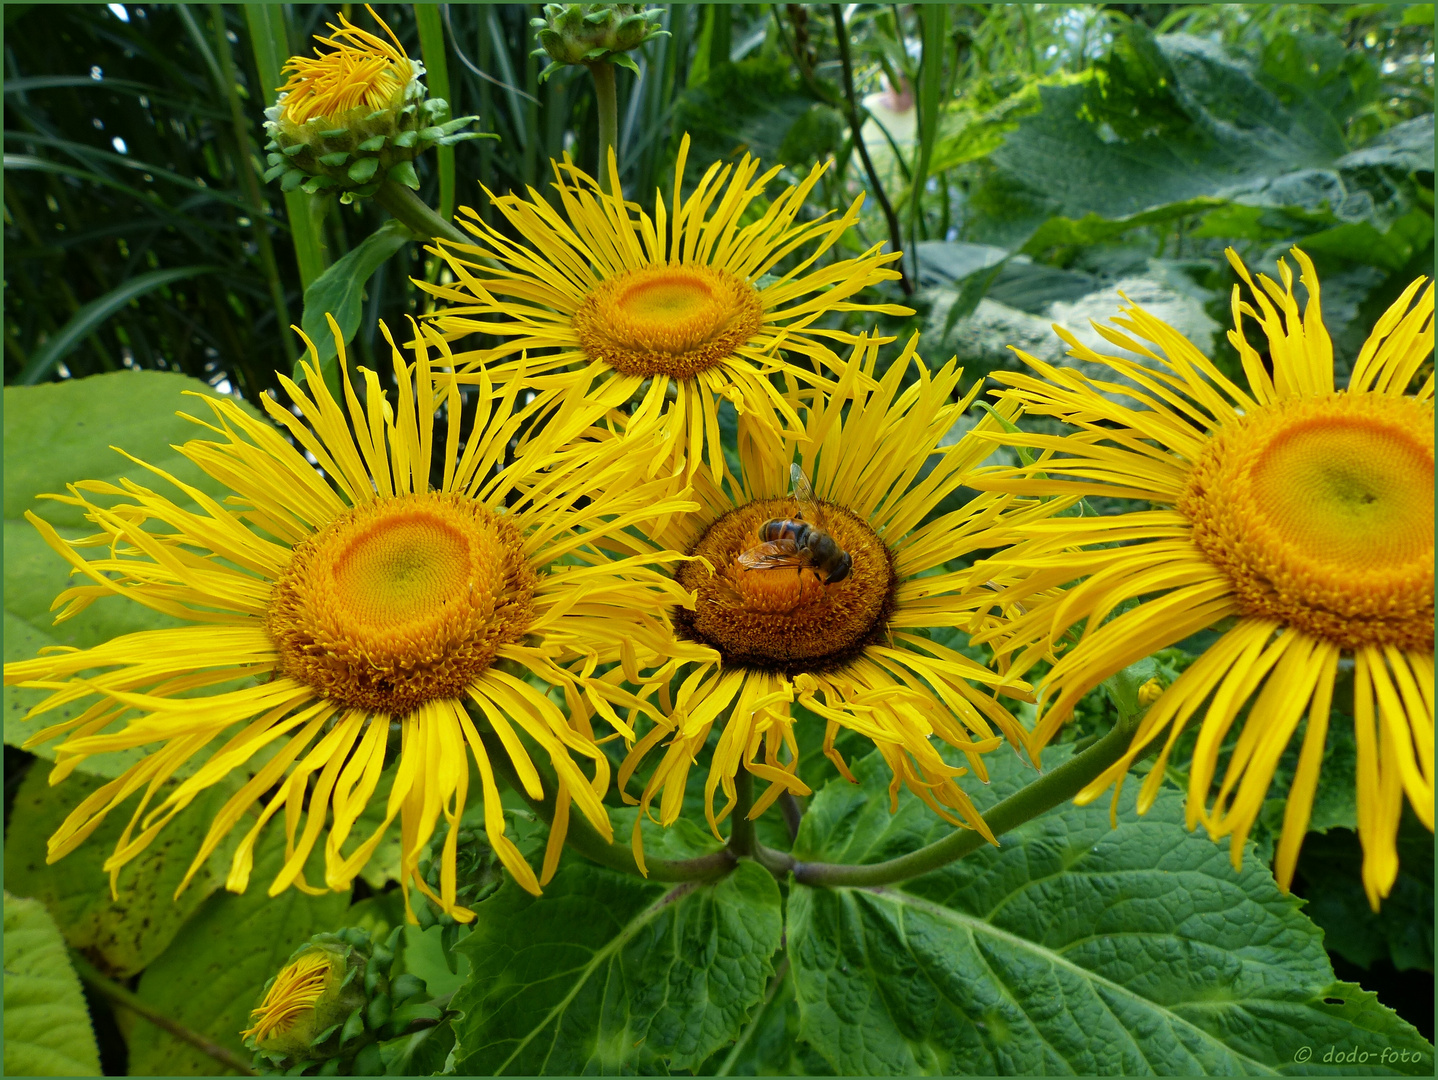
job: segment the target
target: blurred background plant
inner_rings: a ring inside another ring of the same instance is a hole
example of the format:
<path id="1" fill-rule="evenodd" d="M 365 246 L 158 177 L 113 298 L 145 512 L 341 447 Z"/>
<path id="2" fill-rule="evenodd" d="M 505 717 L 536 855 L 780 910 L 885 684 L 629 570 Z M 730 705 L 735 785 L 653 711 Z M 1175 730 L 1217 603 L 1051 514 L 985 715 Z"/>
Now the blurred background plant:
<path id="1" fill-rule="evenodd" d="M 1096 345 L 1088 320 L 1110 318 L 1122 292 L 1180 330 L 1234 372 L 1238 362 L 1225 337 L 1233 275 L 1221 251 L 1232 244 L 1252 267 L 1266 267 L 1297 242 L 1316 260 L 1341 376 L 1376 317 L 1412 278 L 1433 272 L 1433 5 L 840 5 L 669 5 L 653 9 L 662 33 L 629 54 L 639 71 L 616 69 L 619 167 L 626 195 L 644 204 L 668 186 L 681 133 L 691 133 L 690 184 L 711 161 L 737 161 L 745 152 L 784 166 L 774 190 L 832 159 L 804 214 L 818 218 L 867 193 L 861 221 L 831 256 L 844 259 L 881 240 L 904 250 L 904 277 L 861 299 L 909 303 L 916 315 L 883 323 L 885 332 L 923 332 L 922 353 L 933 363 L 956 353 L 970 378 L 1016 364 L 1008 345 L 1059 361 L 1055 321 Z M 264 184 L 263 120 L 286 56 L 308 52 L 336 10 L 324 5 L 5 5 L 5 384 L 31 385 L 132 368 L 184 373 L 249 400 L 275 388 L 301 351 L 290 324 L 323 325 L 323 310 L 347 309 L 357 361 L 381 371 L 379 319 L 394 326 L 432 302 L 410 279 L 437 280 L 444 267 L 370 199 L 347 205 Z M 600 145 L 594 83 L 582 66 L 564 66 L 542 81 L 532 24 L 540 5 L 380 5 L 375 9 L 425 69 L 429 93 L 498 138 L 437 148 L 417 161 L 421 199 L 446 217 L 463 204 L 501 228 L 479 189 L 549 193 L 549 160 L 567 154 L 594 172 Z M 1357 882 L 1351 782 L 1340 779 L 1317 811 L 1297 882 L 1341 975 L 1356 977 L 1432 1036 L 1432 837 L 1418 829 L 1403 857 L 1403 880 L 1380 918 L 1369 912 Z M 126 1043 L 90 984 L 104 1066 L 123 1071 Z M 20 788 L 41 799 L 31 756 L 6 745 L 6 811 Z M 1112 723 L 1112 705 L 1096 690 L 1066 737 L 1080 740 Z M 338 916 L 297 911 L 290 947 Z M 174 1059 L 150 1056 L 127 1026 L 132 1067 L 174 1068 Z M 1284 803 L 1272 799 L 1256 839 L 1269 854 Z M 325 270 L 349 256 L 344 282 L 305 295 Z M 1169 680 L 1189 661 L 1179 648 L 1155 659 Z M 1351 741 L 1333 738 L 1333 769 L 1351 769 Z M 374 30 L 361 6 L 337 9 Z M 141 964 L 100 966 L 127 979 Z"/>
<path id="2" fill-rule="evenodd" d="M 695 166 L 751 153 L 789 167 L 780 182 L 828 157 L 835 162 L 808 211 L 817 216 L 868 190 L 855 248 L 885 237 L 906 250 L 905 279 L 889 291 L 913 290 L 928 353 L 957 353 L 974 373 L 1007 363 L 1011 342 L 1054 355 L 1050 319 L 1084 328 L 1123 287 L 1227 358 L 1222 332 L 1232 274 L 1219 253 L 1229 243 L 1258 265 L 1300 240 L 1318 261 L 1339 350 L 1351 353 L 1375 314 L 1432 261 L 1433 5 L 665 5 L 657 18 L 667 32 L 632 53 L 641 74 L 618 69 L 620 175 L 635 199 L 665 184 L 681 131 L 693 134 Z M 291 367 L 305 287 L 386 220 L 380 207 L 323 200 L 296 214 L 276 186 L 259 183 L 262 112 L 282 58 L 308 49 L 331 15 L 325 6 L 113 5 L 7 5 L 5 75 L 6 383 L 28 383 L 129 367 L 180 371 L 253 397 Z M 445 214 L 456 201 L 490 216 L 477 181 L 498 192 L 545 185 L 549 158 L 569 153 L 590 170 L 598 164 L 594 86 L 578 66 L 541 81 L 528 5 L 380 6 L 376 9 L 427 68 L 430 92 L 500 137 L 451 147 L 420 161 L 421 197 Z M 372 364 L 377 323 L 421 310 L 427 301 L 408 279 L 440 271 L 416 245 L 393 243 L 377 261 L 358 320 L 360 358 Z"/>

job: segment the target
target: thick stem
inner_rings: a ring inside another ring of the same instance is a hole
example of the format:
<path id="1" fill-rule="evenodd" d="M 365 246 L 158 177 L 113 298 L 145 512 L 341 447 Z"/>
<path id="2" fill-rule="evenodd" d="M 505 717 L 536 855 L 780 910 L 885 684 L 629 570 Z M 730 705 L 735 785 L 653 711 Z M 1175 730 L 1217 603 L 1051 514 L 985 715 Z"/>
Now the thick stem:
<path id="1" fill-rule="evenodd" d="M 71 961 L 80 978 L 93 990 L 113 1003 L 134 1013 L 174 1036 L 194 1046 L 226 1067 L 246 1076 L 256 1075 L 248 1064 L 227 1048 L 186 1027 L 152 1008 L 131 991 L 103 975 L 78 953 L 72 950 L 70 954 Z"/>
<path id="2" fill-rule="evenodd" d="M 372 196 L 378 204 L 420 236 L 462 244 L 471 244 L 471 239 L 455 226 L 442 218 L 409 188 L 387 179 Z"/>
<path id="3" fill-rule="evenodd" d="M 850 125 L 853 144 L 863 163 L 871 186 L 887 223 L 892 251 L 902 253 L 904 247 L 898 218 L 884 190 L 862 137 L 858 103 L 855 92 L 849 43 L 843 17 L 843 5 L 830 5 L 840 54 L 844 88 L 844 108 Z M 901 288 L 906 296 L 913 295 L 915 288 L 904 267 L 904 261 L 901 257 L 897 264 Z"/>
<path id="4" fill-rule="evenodd" d="M 735 855 L 728 848 L 688 860 L 646 859 L 647 876 L 641 872 L 628 844 L 611 843 L 596 831 L 581 814 L 571 813 L 564 843 L 579 854 L 610 869 L 660 882 L 702 881 L 723 876 L 735 867 Z M 533 762 L 544 789 L 551 793 L 547 798 L 534 799 L 526 792 L 513 767 L 508 752 L 482 716 L 471 713 L 492 766 L 514 791 L 520 795 L 546 824 L 552 824 L 554 813 L 554 794 L 558 784 L 541 762 Z"/>
<path id="5" fill-rule="evenodd" d="M 731 817 L 731 830 L 727 848 L 735 857 L 752 856 L 755 848 L 755 825 L 748 815 L 753 802 L 753 777 L 742 764 L 735 778 L 736 802 Z"/>
<path id="6" fill-rule="evenodd" d="M 587 65 L 593 79 L 598 113 L 598 132 L 599 154 L 598 170 L 601 189 L 606 193 L 618 196 L 620 192 L 611 190 L 611 177 L 609 163 L 610 149 L 614 150 L 616 161 L 618 156 L 618 117 L 616 83 L 614 65 L 607 60 Z"/>
<path id="7" fill-rule="evenodd" d="M 791 842 L 797 839 L 798 832 L 801 824 L 804 811 L 797 798 L 792 792 L 786 791 L 778 798 L 779 808 L 789 834 Z"/>
<path id="8" fill-rule="evenodd" d="M 1043 775 L 991 809 L 984 818 L 994 836 L 998 836 L 1072 798 L 1127 751 L 1142 712 L 1124 715 L 1102 739 L 1054 770 Z M 859 887 L 882 885 L 910 879 L 939 868 L 974 851 L 987 841 L 975 830 L 961 829 L 912 853 L 883 862 L 859 866 L 799 861 L 786 854 L 759 846 L 754 858 L 775 873 L 791 872 L 796 882 L 812 886 Z"/>

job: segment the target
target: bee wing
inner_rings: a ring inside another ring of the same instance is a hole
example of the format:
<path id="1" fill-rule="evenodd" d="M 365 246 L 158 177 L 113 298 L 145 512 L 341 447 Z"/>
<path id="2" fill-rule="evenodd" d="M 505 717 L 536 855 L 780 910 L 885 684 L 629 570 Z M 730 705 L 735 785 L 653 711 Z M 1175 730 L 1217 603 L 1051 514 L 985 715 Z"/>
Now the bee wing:
<path id="1" fill-rule="evenodd" d="M 737 561 L 745 570 L 765 570 L 804 565 L 803 560 L 793 539 L 784 539 L 763 543 L 744 552 L 738 556 Z"/>
<path id="2" fill-rule="evenodd" d="M 793 487 L 793 494 L 801 509 L 801 517 L 822 529 L 826 526 L 826 518 L 815 496 L 811 485 L 798 463 L 791 463 L 791 479 Z"/>

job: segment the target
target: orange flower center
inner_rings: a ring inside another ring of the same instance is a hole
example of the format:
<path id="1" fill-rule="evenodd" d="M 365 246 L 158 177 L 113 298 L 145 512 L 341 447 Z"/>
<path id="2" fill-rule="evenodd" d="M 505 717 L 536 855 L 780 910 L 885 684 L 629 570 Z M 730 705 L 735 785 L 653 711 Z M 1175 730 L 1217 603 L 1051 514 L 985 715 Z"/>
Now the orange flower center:
<path id="1" fill-rule="evenodd" d="M 1433 405 L 1411 397 L 1339 393 L 1278 401 L 1257 410 L 1218 432 L 1196 464 L 1178 508 L 1193 520 L 1195 541 L 1232 579 L 1241 610 L 1249 615 L 1277 619 L 1350 649 L 1373 644 L 1428 650 L 1433 643 L 1434 473 Z"/>
<path id="2" fill-rule="evenodd" d="M 827 582 L 828 568 L 797 555 L 779 555 L 757 568 L 742 564 L 739 558 L 760 545 L 759 528 L 768 520 L 792 520 L 803 511 L 794 498 L 760 499 L 727 513 L 712 524 L 689 553 L 706 559 L 715 569 L 713 573 L 698 560 L 684 564 L 676 576 L 681 586 L 698 591 L 696 610 L 676 610 L 676 626 L 682 636 L 717 648 L 727 663 L 792 675 L 837 669 L 858 657 L 866 646 L 882 640 L 894 605 L 895 578 L 888 549 L 867 523 L 839 505 L 824 502 L 822 528 L 851 559 L 850 572 L 839 581 Z"/>
<path id="3" fill-rule="evenodd" d="M 647 377 L 662 375 L 684 380 L 723 363 L 762 328 L 763 306 L 757 292 L 744 280 L 726 271 L 698 264 L 646 266 L 625 271 L 601 282 L 582 301 L 571 322 L 585 353 L 622 373 Z"/>
<path id="4" fill-rule="evenodd" d="M 519 531 L 478 502 L 456 494 L 429 494 L 377 500 L 349 510 L 295 549 L 292 562 L 276 583 L 266 624 L 279 652 L 279 671 L 307 684 L 328 699 L 366 710 L 403 715 L 429 699 L 459 697 L 473 677 L 488 666 L 501 646 L 521 639 L 531 621 L 534 577 L 523 556 Z"/>

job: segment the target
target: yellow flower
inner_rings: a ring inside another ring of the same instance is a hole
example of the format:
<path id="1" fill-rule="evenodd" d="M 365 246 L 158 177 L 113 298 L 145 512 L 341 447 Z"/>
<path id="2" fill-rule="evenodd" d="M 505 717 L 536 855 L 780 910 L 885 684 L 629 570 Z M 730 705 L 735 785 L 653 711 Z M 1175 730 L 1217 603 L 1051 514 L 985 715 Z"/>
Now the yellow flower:
<path id="1" fill-rule="evenodd" d="M 260 1044 L 286 1034 L 315 1009 L 315 1005 L 330 987 L 339 981 L 335 976 L 335 955 L 322 950 L 315 950 L 305 954 L 285 967 L 274 979 L 260 1004 L 251 1013 L 252 1026 L 239 1034 Z M 347 969 L 341 962 L 338 966 L 340 978 Z"/>
<path id="2" fill-rule="evenodd" d="M 1254 294 L 1251 305 L 1234 289 L 1231 340 L 1241 356 L 1248 389 L 1235 385 L 1179 333 L 1134 305 L 1101 332 L 1111 343 L 1153 359 L 1151 365 L 1096 353 L 1059 328 L 1074 355 L 1132 380 L 1138 387 L 1099 382 L 1021 354 L 1040 376 L 999 375 L 1028 414 L 1055 416 L 1080 429 L 1065 436 L 1006 436 L 1001 440 L 1040 449 L 1045 455 L 1016 479 L 986 482 L 994 490 L 1058 497 L 1055 508 L 1089 493 L 1148 501 L 1152 507 L 1104 517 L 1060 518 L 1026 525 L 1001 565 L 1029 572 L 1004 597 L 1029 611 L 995 633 L 1020 674 L 1047 655 L 1069 628 L 1086 619 L 1082 640 L 1061 655 L 1049 676 L 1033 741 L 1040 748 L 1053 737 L 1081 696 L 1120 668 L 1223 620 L 1237 619 L 1150 707 L 1128 753 L 1078 796 L 1086 803 L 1123 778 L 1133 760 L 1166 730 L 1162 754 L 1144 783 L 1138 809 L 1151 807 L 1176 740 L 1192 718 L 1201 714 L 1186 803 L 1190 829 L 1201 821 L 1215 839 L 1229 835 L 1236 866 L 1281 756 L 1308 713 L 1274 866 L 1280 885 L 1288 887 L 1310 816 L 1338 673 L 1351 668 L 1357 763 L 1358 828 L 1364 851 L 1363 880 L 1374 908 L 1393 886 L 1398 866 L 1395 839 L 1404 793 L 1423 823 L 1433 828 L 1433 378 L 1409 391 L 1433 347 L 1433 287 L 1415 281 L 1382 317 L 1355 360 L 1346 390 L 1335 390 L 1333 350 L 1321 317 L 1319 284 L 1310 259 L 1295 249 L 1309 300 L 1301 313 L 1290 269 L 1280 260 L 1281 286 L 1263 275 L 1256 284 L 1231 250 L 1228 257 Z M 1270 363 L 1244 339 L 1244 316 L 1256 319 L 1266 338 Z M 1249 713 L 1229 752 L 1220 750 L 1246 704 Z M 1209 792 L 1225 752 L 1227 767 L 1213 802 Z M 1047 599 L 1037 593 L 1076 582 L 1063 594 Z M 1105 621 L 1129 601 L 1145 601 Z"/>
<path id="3" fill-rule="evenodd" d="M 663 481 L 643 482 L 646 441 L 577 439 L 601 412 L 578 397 L 505 464 L 524 412 L 512 415 L 520 381 L 501 391 L 482 381 L 471 402 L 475 417 L 460 452 L 461 393 L 452 376 L 432 376 L 431 360 L 450 363 L 438 335 L 428 335 L 409 366 L 395 349 L 396 405 L 385 400 L 376 373 L 363 370 L 366 406 L 352 389 L 341 348 L 345 413 L 309 366 L 310 395 L 281 378 L 304 420 L 266 397 L 262 405 L 296 444 L 225 399 L 205 399 L 218 418 L 214 441 L 188 441 L 179 452 L 236 493 L 223 505 L 138 460 L 200 505 L 191 511 L 135 483 L 81 482 L 57 500 L 81 507 L 101 532 L 70 543 L 34 514 L 27 515 L 55 550 L 95 583 L 69 589 L 56 600 L 61 620 L 112 593 L 187 621 L 183 627 L 126 635 L 94 648 L 5 665 L 5 681 L 54 691 L 30 716 L 97 694 L 81 715 L 36 733 L 27 746 L 61 736 L 53 783 L 91 754 L 144 746 L 152 752 L 78 806 L 50 840 L 51 862 L 77 847 L 109 812 L 143 787 L 145 791 L 105 868 L 114 875 L 198 794 L 264 753 L 263 763 L 217 814 L 181 888 L 255 803 L 264 805 L 235 852 L 227 885 L 236 892 L 247 887 L 259 830 L 283 809 L 287 856 L 269 894 L 292 885 L 313 894 L 302 868 L 325 829 L 325 886 L 345 891 L 398 815 L 401 823 L 401 878 L 460 920 L 471 914 L 455 904 L 456 838 L 469 784 L 466 744 L 481 775 L 487 837 L 504 865 L 531 892 L 541 884 L 506 833 L 498 789 L 479 729 L 492 727 L 529 795 L 541 796 L 541 783 L 518 731 L 547 754 L 557 774 L 559 811 L 542 877 L 553 873 L 571 799 L 601 834 L 613 833 L 600 800 L 610 769 L 587 724 L 575 725 L 518 671 L 599 699 L 618 692 L 591 675 L 596 665 L 620 662 L 628 672 L 655 655 L 667 659 L 668 609 L 689 599 L 670 579 L 636 559 L 612 561 L 607 552 L 629 550 L 625 529 L 694 505 L 666 495 Z M 399 759 L 382 824 L 349 852 L 344 847 L 395 749 Z M 448 824 L 438 897 L 416 871 L 441 814 Z M 434 415 L 442 405 L 455 420 L 435 446 Z M 243 677 L 249 684 L 195 696 L 176 696 Z M 189 761 L 195 771 L 166 793 L 161 786 Z M 109 547 L 108 557 L 84 560 L 84 547 Z M 591 759 L 595 775 L 587 779 L 572 755 Z"/>
<path id="4" fill-rule="evenodd" d="M 746 155 L 738 166 L 711 165 L 687 199 L 680 198 L 689 138 L 681 143 L 670 204 L 656 192 L 654 216 L 608 193 L 567 159 L 554 165 L 562 216 L 532 189 L 528 198 L 489 195 L 522 242 L 486 225 L 467 207 L 462 222 L 478 241 L 475 246 L 446 245 L 438 249 L 456 278 L 454 285 L 422 286 L 448 304 L 434 314 L 448 340 L 477 332 L 507 339 L 494 348 L 455 353 L 465 372 L 481 367 L 497 382 L 509 382 L 523 369 L 544 400 L 559 400 L 576 385 L 608 372 L 604 400 L 618 407 L 643 392 L 637 416 L 658 412 L 670 418 L 668 451 L 652 463 L 655 472 L 693 474 L 707 445 L 711 469 L 721 468 L 717 399 L 730 399 L 741 414 L 779 434 L 781 417 L 791 428 L 798 420 L 769 377 L 777 371 L 814 385 L 830 385 L 822 369 L 843 366 L 825 342 L 855 342 L 854 335 L 814 325 L 826 313 L 856 310 L 908 314 L 907 307 L 856 303 L 852 298 L 866 287 L 899 274 L 883 267 L 900 256 L 875 246 L 858 258 L 817 262 L 857 220 L 860 198 L 837 220 L 799 221 L 806 200 L 825 169 L 819 167 L 761 209 L 754 207 L 780 168 L 758 175 L 759 163 Z M 800 367 L 778 356 L 780 348 L 806 357 L 810 365 Z M 800 260 L 775 280 L 764 280 L 796 252 Z M 613 159 L 611 190 L 620 190 Z M 506 359 L 527 352 L 528 362 Z"/>
<path id="5" fill-rule="evenodd" d="M 311 58 L 292 56 L 284 66 L 290 77 L 279 90 L 276 104 L 266 110 L 268 181 L 279 178 L 284 191 L 300 187 L 310 195 L 338 191 L 342 203 L 373 195 L 387 180 L 418 190 L 420 182 L 412 161 L 435 143 L 446 145 L 484 135 L 463 130 L 477 117 L 450 119 L 447 101 L 426 98 L 422 64 L 410 59 L 387 24 L 367 5 L 367 9 L 389 36 L 390 42 L 353 25 L 341 14 L 339 27 L 328 23 L 332 36 L 315 40 L 334 49 Z"/>
<path id="6" fill-rule="evenodd" d="M 317 47 L 314 58 L 296 56 L 289 58 L 283 70 L 290 75 L 279 91 L 279 120 L 300 127 L 315 119 L 321 119 L 331 127 L 340 127 L 352 113 L 396 109 L 405 103 L 407 87 L 423 73 L 420 65 L 410 59 L 388 25 L 367 4 L 367 9 L 389 36 L 389 41 L 359 28 L 341 14 L 339 27 L 328 23 L 332 36 L 315 40 L 333 47 L 333 51 L 323 52 Z"/>
<path id="7" fill-rule="evenodd" d="M 861 340 L 834 394 L 790 392 L 790 405 L 806 419 L 785 444 L 760 425 L 740 424 L 741 477 L 723 479 L 702 468 L 695 476 L 700 512 L 677 516 L 656 542 L 696 557 L 678 571 L 679 584 L 697 591 L 697 607 L 675 613 L 679 635 L 709 652 L 682 672 L 673 700 L 663 686 L 659 721 L 635 744 L 618 772 L 621 792 L 643 758 L 665 739 L 669 744 L 638 799 L 643 817 L 658 795 L 660 823 L 671 824 L 681 811 L 687 774 L 716 721 L 722 725 L 706 784 L 706 810 L 712 828 L 732 810 L 739 767 L 770 783 L 749 812 L 755 818 L 783 793 L 810 794 L 796 773 L 799 755 L 789 706 L 795 701 L 827 722 L 823 751 L 846 777 L 854 779 L 833 741 L 842 727 L 872 739 L 893 771 L 893 796 L 903 783 L 947 820 L 991 834 L 956 779 L 969 771 L 940 757 L 938 740 L 962 752 L 976 775 L 988 780 L 981 755 L 1000 744 L 995 727 L 1020 747 L 1023 730 L 980 684 L 1027 697 L 1028 686 L 997 674 L 923 632 L 927 628 L 967 628 L 990 620 L 993 592 L 967 586 L 968 571 L 944 571 L 944 563 L 994 543 L 994 528 L 1010 499 L 988 493 L 926 522 L 925 518 L 972 476 L 992 445 L 969 437 L 948 445 L 944 441 L 979 390 L 954 400 L 961 373 L 952 361 L 934 374 L 914 355 L 916 337 L 877 382 L 873 377 L 880 339 Z M 768 520 L 819 524 L 847 558 L 821 548 L 817 566 L 773 549 L 772 567 L 763 565 L 759 531 Z M 713 793 L 721 785 L 729 802 L 715 815 Z M 815 502 L 793 494 L 811 480 Z M 998 426 L 988 417 L 977 425 L 985 431 Z"/>

